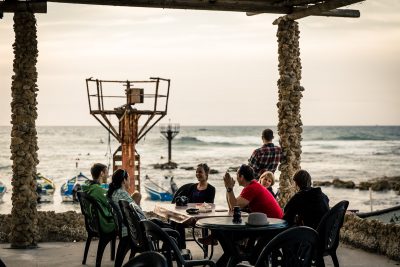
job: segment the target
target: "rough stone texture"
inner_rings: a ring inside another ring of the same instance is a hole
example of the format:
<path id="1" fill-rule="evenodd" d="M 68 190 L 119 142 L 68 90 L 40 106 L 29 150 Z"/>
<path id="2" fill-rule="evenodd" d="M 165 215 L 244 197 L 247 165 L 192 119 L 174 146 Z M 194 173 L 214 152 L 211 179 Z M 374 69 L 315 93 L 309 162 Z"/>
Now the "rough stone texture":
<path id="1" fill-rule="evenodd" d="M 304 88 L 300 86 L 301 74 L 301 68 L 299 41 L 299 34 L 298 23 L 292 20 L 280 18 L 278 24 L 278 29 L 277 34 L 278 40 L 279 68 L 280 79 L 278 81 L 279 100 L 277 104 L 279 116 L 278 131 L 280 138 L 280 144 L 283 150 L 283 159 L 279 167 L 281 174 L 279 180 L 280 197 L 279 202 L 283 207 L 295 192 L 294 184 L 292 178 L 295 172 L 300 169 L 302 130 L 302 125 L 300 111 L 300 102 Z"/>
<path id="2" fill-rule="evenodd" d="M 37 76 L 36 65 L 38 53 L 37 47 L 36 20 L 34 14 L 29 12 L 18 12 L 14 14 L 14 22 L 15 42 L 13 46 L 15 58 L 13 64 L 14 75 L 12 77 L 12 97 L 11 108 L 12 112 L 11 119 L 12 126 L 11 139 L 11 158 L 13 161 L 12 168 L 13 172 L 12 183 L 13 188 L 12 197 L 13 208 L 11 212 L 10 233 L 10 240 L 12 247 L 24 248 L 29 247 L 35 247 L 38 239 L 37 222 L 37 214 L 36 203 L 37 195 L 35 191 L 36 185 L 34 176 L 38 162 L 37 149 L 37 134 L 35 126 L 35 122 L 37 117 L 36 99 L 37 93 Z"/>
<path id="3" fill-rule="evenodd" d="M 368 220 L 360 218 L 353 214 L 346 214 L 344 224 L 341 230 L 341 241 L 366 250 L 386 255 L 390 258 L 399 261 L 400 259 L 400 225 L 392 223 L 388 225 L 377 220 Z"/>
<path id="4" fill-rule="evenodd" d="M 352 181 L 344 181 L 337 178 L 335 178 L 332 183 L 334 187 L 339 188 L 343 188 L 354 189 L 356 187 L 354 182 Z"/>
<path id="5" fill-rule="evenodd" d="M 77 213 L 74 211 L 70 211 L 62 213 L 56 213 L 53 211 L 49 211 L 45 212 L 38 212 L 38 233 L 36 241 L 39 242 L 45 242 L 60 241 L 64 242 L 81 241 L 86 240 L 87 235 L 84 223 L 84 218 L 82 214 Z M 0 242 L 5 243 L 10 242 L 9 235 L 11 231 L 11 222 L 12 220 L 11 215 L 0 215 L 0 225 L 2 226 L 0 230 Z"/>

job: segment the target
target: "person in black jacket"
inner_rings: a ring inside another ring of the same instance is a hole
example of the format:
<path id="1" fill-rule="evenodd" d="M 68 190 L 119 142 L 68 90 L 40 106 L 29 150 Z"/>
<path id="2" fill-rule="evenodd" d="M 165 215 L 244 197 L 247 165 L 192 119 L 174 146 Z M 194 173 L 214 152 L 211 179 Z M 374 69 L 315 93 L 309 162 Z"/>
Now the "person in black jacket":
<path id="1" fill-rule="evenodd" d="M 321 188 L 317 187 L 315 188 L 311 187 L 311 176 L 306 170 L 300 170 L 294 175 L 293 179 L 300 190 L 289 200 L 284 209 L 284 214 L 283 218 L 291 225 L 303 225 L 308 226 L 314 229 L 317 228 L 321 219 L 326 212 L 329 211 L 329 200 L 327 196 L 321 191 Z"/>
<path id="2" fill-rule="evenodd" d="M 210 169 L 207 164 L 203 163 L 202 164 L 198 164 L 196 171 L 196 177 L 198 181 L 198 183 L 194 184 L 190 187 L 186 196 L 188 197 L 189 203 L 214 203 L 215 193 L 215 187 L 208 183 L 208 176 Z"/>

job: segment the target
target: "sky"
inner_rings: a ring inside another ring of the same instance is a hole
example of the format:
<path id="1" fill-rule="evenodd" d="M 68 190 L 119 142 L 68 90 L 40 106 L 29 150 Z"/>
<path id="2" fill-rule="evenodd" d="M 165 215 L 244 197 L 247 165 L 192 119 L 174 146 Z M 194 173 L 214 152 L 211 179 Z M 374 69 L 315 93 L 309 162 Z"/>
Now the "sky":
<path id="1" fill-rule="evenodd" d="M 37 125 L 49 126 L 68 125 L 100 125 L 89 113 L 85 79 L 91 77 L 106 80 L 145 80 L 151 77 L 161 77 L 171 79 L 170 100 L 166 120 L 183 125 L 277 125 L 278 113 L 276 106 L 278 99 L 278 45 L 276 35 L 277 27 L 271 24 L 279 15 L 273 14 L 263 14 L 252 16 L 237 12 L 199 11 L 125 7 L 97 6 L 48 3 L 47 14 L 36 14 L 38 35 L 38 114 Z M 301 85 L 305 88 L 301 102 L 301 117 L 304 125 L 400 125 L 400 0 L 369 0 L 349 7 L 361 11 L 361 18 L 308 17 L 299 20 L 302 73 Z M 11 85 L 14 35 L 12 13 L 5 13 L 0 23 L 0 125 L 9 127 L 11 118 Z"/>

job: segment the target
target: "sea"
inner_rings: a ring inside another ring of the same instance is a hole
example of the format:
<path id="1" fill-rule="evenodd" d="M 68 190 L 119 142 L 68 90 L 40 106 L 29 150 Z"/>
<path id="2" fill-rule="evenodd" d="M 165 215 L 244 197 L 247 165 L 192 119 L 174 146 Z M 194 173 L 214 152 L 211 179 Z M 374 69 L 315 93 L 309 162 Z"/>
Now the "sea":
<path id="1" fill-rule="evenodd" d="M 206 163 L 219 173 L 209 175 L 209 182 L 217 188 L 215 203 L 220 206 L 226 206 L 225 191 L 222 178 L 228 167 L 236 167 L 247 162 L 253 150 L 261 146 L 261 132 L 267 126 L 181 126 L 178 134 L 172 141 L 172 160 L 178 164 L 178 168 L 173 170 L 154 169 L 154 164 L 168 162 L 168 141 L 160 134 L 160 128 L 156 126 L 137 144 L 136 148 L 141 157 L 142 205 L 143 210 L 151 211 L 157 202 L 149 199 L 143 187 L 146 175 L 154 182 L 159 183 L 161 187 L 168 189 L 169 180 L 164 177 L 173 176 L 177 186 L 196 181 L 195 170 L 186 170 L 187 166 L 196 168 L 198 163 Z M 357 183 L 373 178 L 388 176 L 400 176 L 400 126 L 303 126 L 301 167 L 309 172 L 315 181 L 332 181 L 335 177 L 344 180 L 351 180 Z M 103 127 L 77 127 L 73 126 L 57 127 L 37 127 L 38 134 L 39 158 L 40 162 L 36 170 L 43 175 L 53 179 L 56 185 L 56 190 L 51 202 L 38 204 L 38 210 L 62 212 L 69 210 L 81 211 L 78 204 L 62 203 L 59 189 L 64 182 L 80 172 L 89 177 L 92 163 L 101 162 L 107 165 L 112 164 L 112 154 L 120 144 Z M 331 206 L 344 199 L 351 201 L 348 208 L 365 212 L 386 208 L 400 204 L 400 196 L 393 191 L 377 192 L 361 191 L 357 189 L 339 189 L 328 186 L 321 188 L 329 197 Z M 11 213 L 11 191 L 12 163 L 10 156 L 10 137 L 11 127 L 2 126 L 0 130 L 0 179 L 9 188 L 0 205 L 0 214 Z M 237 196 L 241 189 L 237 184 L 234 189 Z M 275 134 L 274 144 L 279 144 L 279 136 Z M 275 174 L 277 181 L 280 174 L 278 170 Z M 275 182 L 274 191 L 276 191 L 279 183 Z M 268 127 L 276 133 L 276 127 Z"/>

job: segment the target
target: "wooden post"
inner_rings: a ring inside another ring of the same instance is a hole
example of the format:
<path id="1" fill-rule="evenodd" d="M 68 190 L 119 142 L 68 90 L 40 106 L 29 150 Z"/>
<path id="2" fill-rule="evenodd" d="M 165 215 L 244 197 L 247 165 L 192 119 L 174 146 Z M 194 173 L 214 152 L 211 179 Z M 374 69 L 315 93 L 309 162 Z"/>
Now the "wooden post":
<path id="1" fill-rule="evenodd" d="M 36 65 L 38 53 L 37 45 L 36 22 L 34 14 L 30 12 L 18 12 L 14 14 L 14 29 L 15 33 L 14 54 L 15 57 L 13 66 L 14 74 L 12 77 L 12 98 L 11 107 L 12 111 L 11 120 L 12 125 L 11 140 L 11 154 L 13 175 L 12 180 L 12 194 L 11 229 L 10 240 L 12 248 L 29 248 L 37 246 L 37 234 L 38 236 L 37 223 L 38 218 L 37 209 L 37 202 L 36 183 L 34 178 L 37 164 L 39 163 L 37 153 L 38 148 L 37 143 L 37 134 L 35 126 L 35 122 L 37 117 L 37 76 Z"/>
<path id="2" fill-rule="evenodd" d="M 286 19 L 280 19 L 278 22 L 278 28 L 277 35 L 278 39 L 279 69 L 280 78 L 278 82 L 279 100 L 277 105 L 279 114 L 278 133 L 280 137 L 280 144 L 283 150 L 284 158 L 279 167 L 281 174 L 279 180 L 280 199 L 279 202 L 283 208 L 295 191 L 295 188 L 292 179 L 295 172 L 300 169 L 301 149 L 301 142 L 302 125 L 300 113 L 300 101 L 304 88 L 300 86 L 301 72 L 301 67 L 299 43 L 299 36 L 298 23 L 292 20 Z"/>

